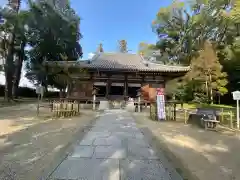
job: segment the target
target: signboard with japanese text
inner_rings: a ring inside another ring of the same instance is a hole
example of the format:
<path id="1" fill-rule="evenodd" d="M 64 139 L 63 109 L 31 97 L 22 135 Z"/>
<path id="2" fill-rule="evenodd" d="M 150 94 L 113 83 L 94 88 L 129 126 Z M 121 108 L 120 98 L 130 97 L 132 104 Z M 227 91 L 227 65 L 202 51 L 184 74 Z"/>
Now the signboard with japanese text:
<path id="1" fill-rule="evenodd" d="M 233 96 L 233 100 L 240 100 L 240 91 L 236 91 L 232 92 Z"/>
<path id="2" fill-rule="evenodd" d="M 165 99 L 164 92 L 164 88 L 157 88 L 157 101 L 156 99 L 157 103 L 157 111 L 158 119 L 161 120 L 165 120 L 166 116 L 165 109 Z"/>
<path id="3" fill-rule="evenodd" d="M 42 97 L 44 93 L 44 87 L 42 86 L 37 86 L 36 89 L 36 94 L 40 94 Z"/>

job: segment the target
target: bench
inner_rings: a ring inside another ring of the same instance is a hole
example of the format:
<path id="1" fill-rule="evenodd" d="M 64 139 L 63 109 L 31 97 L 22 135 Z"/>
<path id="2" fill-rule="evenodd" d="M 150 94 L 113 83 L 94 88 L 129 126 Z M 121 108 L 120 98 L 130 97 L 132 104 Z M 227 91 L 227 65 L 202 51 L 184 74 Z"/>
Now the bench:
<path id="1" fill-rule="evenodd" d="M 214 109 L 198 108 L 197 107 L 196 112 L 194 112 L 189 115 L 189 119 L 188 121 L 189 123 L 193 123 L 197 124 L 206 129 L 215 129 L 219 123 L 219 121 L 217 119 L 217 114 L 215 110 Z"/>
<path id="2" fill-rule="evenodd" d="M 208 129 L 215 129 L 216 127 L 216 126 L 221 122 L 217 120 L 215 114 L 214 117 L 211 113 L 211 115 L 206 114 L 208 115 L 203 115 L 203 117 L 201 119 L 201 123 L 203 127 L 207 130 Z"/>

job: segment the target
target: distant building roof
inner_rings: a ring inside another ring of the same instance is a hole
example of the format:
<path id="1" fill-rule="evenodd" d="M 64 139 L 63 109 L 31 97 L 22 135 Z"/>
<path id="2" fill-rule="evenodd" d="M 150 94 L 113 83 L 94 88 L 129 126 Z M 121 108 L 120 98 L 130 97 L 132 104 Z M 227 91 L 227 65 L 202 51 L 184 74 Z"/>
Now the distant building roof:
<path id="1" fill-rule="evenodd" d="M 146 60 L 141 56 L 137 54 L 123 53 L 98 53 L 90 60 L 79 61 L 75 62 L 67 62 L 75 66 L 77 66 L 85 68 L 96 69 L 112 70 L 139 71 L 143 71 L 162 72 L 185 72 L 189 71 L 190 67 L 188 66 L 181 66 L 165 65 L 148 61 Z M 56 62 L 54 63 L 61 64 L 65 64 L 66 62 L 61 61 L 63 62 Z"/>

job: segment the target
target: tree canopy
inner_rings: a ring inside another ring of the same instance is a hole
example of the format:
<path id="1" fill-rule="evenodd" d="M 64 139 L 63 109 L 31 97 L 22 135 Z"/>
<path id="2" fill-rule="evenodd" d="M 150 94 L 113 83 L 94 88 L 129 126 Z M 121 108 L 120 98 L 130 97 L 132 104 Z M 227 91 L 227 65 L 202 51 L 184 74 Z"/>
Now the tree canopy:
<path id="1" fill-rule="evenodd" d="M 5 64 L 4 68 L 6 79 L 6 92 L 10 99 L 13 85 L 13 93 L 18 86 L 21 73 L 22 62 L 26 61 L 27 78 L 38 84 L 40 83 L 46 87 L 50 85 L 61 89 L 66 87 L 66 84 L 59 80 L 58 76 L 68 76 L 68 70 L 63 70 L 51 71 L 43 65 L 45 61 L 75 61 L 82 57 L 82 48 L 78 41 L 82 38 L 79 27 L 80 23 L 80 19 L 79 17 L 70 6 L 68 1 L 64 10 L 59 9 L 57 6 L 46 0 L 40 1 L 36 1 L 28 0 L 29 7 L 26 11 L 18 11 L 22 1 L 9 1 L 9 5 L 6 9 L 1 9 L 1 13 L 6 20 L 6 23 L 0 26 L 0 30 L 2 34 L 1 39 L 1 48 L 0 52 Z"/>
<path id="2" fill-rule="evenodd" d="M 200 93 L 203 98 L 204 95 L 209 102 L 213 102 L 214 97 L 221 96 L 240 88 L 239 84 L 240 78 L 239 67 L 240 63 L 239 59 L 240 51 L 240 1 L 220 0 L 199 0 L 185 1 L 185 2 L 176 0 L 169 6 L 160 9 L 156 16 L 156 18 L 152 23 L 153 30 L 158 36 L 158 40 L 156 43 L 156 47 L 162 56 L 158 59 L 166 64 L 176 64 L 190 65 L 192 70 L 182 79 L 181 83 L 175 83 L 175 88 L 171 88 L 171 94 L 177 94 L 182 98 L 184 94 L 188 96 L 187 100 L 193 100 L 197 93 Z"/>
<path id="3" fill-rule="evenodd" d="M 82 55 L 82 50 L 81 46 L 78 41 L 82 37 L 79 31 L 79 26 L 80 18 L 76 18 L 68 23 L 59 14 L 51 5 L 43 1 L 43 2 L 36 4 L 33 3 L 30 8 L 31 18 L 28 25 L 29 30 L 28 33 L 28 42 L 31 47 L 28 53 L 29 60 L 27 66 L 29 78 L 35 79 L 43 84 L 53 85 L 60 89 L 60 83 L 62 87 L 62 83 L 55 82 L 55 76 L 59 75 L 59 72 L 47 73 L 48 76 L 46 76 L 46 71 L 42 65 L 44 61 L 70 61 L 78 60 Z M 69 7 L 67 7 L 71 11 L 73 10 Z M 64 72 L 60 72 L 64 74 Z"/>

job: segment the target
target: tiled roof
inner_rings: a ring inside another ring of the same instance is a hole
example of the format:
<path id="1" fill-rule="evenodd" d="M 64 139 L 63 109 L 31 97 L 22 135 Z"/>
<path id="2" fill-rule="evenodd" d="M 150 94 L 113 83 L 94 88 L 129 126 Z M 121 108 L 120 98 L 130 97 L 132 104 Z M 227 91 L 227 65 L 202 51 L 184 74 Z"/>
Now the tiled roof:
<path id="1" fill-rule="evenodd" d="M 121 53 L 100 53 L 96 55 L 90 60 L 79 61 L 75 64 L 72 61 L 73 65 L 76 65 L 82 67 L 87 68 L 113 70 L 117 70 L 136 71 L 142 71 L 163 72 L 186 72 L 190 70 L 189 66 L 175 66 L 165 65 L 144 60 L 141 56 L 137 54 Z"/>

